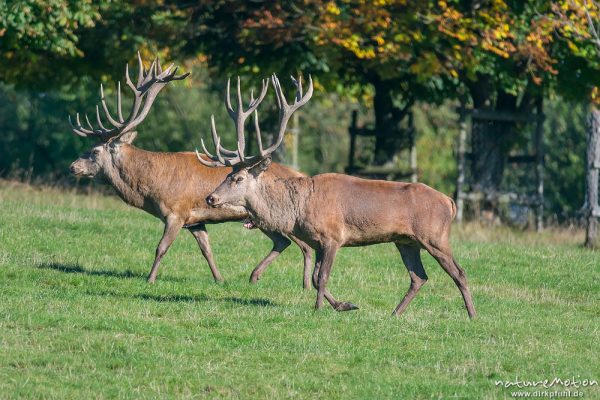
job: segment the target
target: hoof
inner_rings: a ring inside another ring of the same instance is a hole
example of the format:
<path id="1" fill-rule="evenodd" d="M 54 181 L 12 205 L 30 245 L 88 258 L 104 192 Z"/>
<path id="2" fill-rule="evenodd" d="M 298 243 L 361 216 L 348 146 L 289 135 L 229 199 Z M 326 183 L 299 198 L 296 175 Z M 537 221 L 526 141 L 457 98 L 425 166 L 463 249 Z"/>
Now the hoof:
<path id="1" fill-rule="evenodd" d="M 252 284 L 256 284 L 258 282 L 259 278 L 259 277 L 252 275 L 249 280 L 250 283 Z"/>
<path id="2" fill-rule="evenodd" d="M 334 309 L 339 312 L 346 311 L 356 310 L 360 308 L 359 307 L 353 304 L 348 302 L 343 302 L 345 303 L 341 303 Z"/>
<path id="3" fill-rule="evenodd" d="M 151 277 L 147 278 L 147 283 L 152 284 L 154 284 L 155 280 L 155 278 L 154 277 Z"/>

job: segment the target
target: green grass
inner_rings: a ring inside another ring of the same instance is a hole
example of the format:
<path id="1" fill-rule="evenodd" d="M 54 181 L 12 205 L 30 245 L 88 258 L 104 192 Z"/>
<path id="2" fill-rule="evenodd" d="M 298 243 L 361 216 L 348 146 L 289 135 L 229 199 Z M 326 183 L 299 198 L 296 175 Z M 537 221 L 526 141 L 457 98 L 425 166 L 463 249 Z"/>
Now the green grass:
<path id="1" fill-rule="evenodd" d="M 408 275 L 393 244 L 342 250 L 336 259 L 329 287 L 338 298 L 360 305 L 358 312 L 337 313 L 329 308 L 314 312 L 315 292 L 301 290 L 301 254 L 292 247 L 270 267 L 256 286 L 247 282 L 250 271 L 271 246 L 268 240 L 257 231 L 245 231 L 239 223 L 209 226 L 214 253 L 226 284 L 216 285 L 191 235 L 183 231 L 166 256 L 155 285 L 145 283 L 163 224 L 143 212 L 126 207 L 118 199 L 95 195 L 85 196 L 0 182 L 0 398 L 241 398 L 368 398 L 410 399 L 415 398 L 508 398 L 511 390 L 494 386 L 495 380 L 571 378 L 600 380 L 600 265 L 599 254 L 582 249 L 580 233 L 548 232 L 538 237 L 530 233 L 472 228 L 457 231 L 453 239 L 456 258 L 466 269 L 479 318 L 469 322 L 458 289 L 429 255 L 423 257 L 430 280 L 400 319 L 389 317 L 409 285 Z M 600 398 L 600 389 L 596 386 L 581 389 L 586 398 Z"/>

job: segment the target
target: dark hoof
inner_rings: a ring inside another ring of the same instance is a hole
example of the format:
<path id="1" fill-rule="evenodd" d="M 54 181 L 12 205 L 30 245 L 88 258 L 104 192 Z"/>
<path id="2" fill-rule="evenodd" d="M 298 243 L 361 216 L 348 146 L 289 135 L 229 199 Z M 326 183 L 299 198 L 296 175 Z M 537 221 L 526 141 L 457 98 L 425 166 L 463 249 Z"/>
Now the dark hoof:
<path id="1" fill-rule="evenodd" d="M 348 302 L 343 302 L 345 303 L 341 303 L 334 309 L 339 312 L 346 311 L 356 310 L 360 308 L 359 307 L 353 304 Z"/>
<path id="2" fill-rule="evenodd" d="M 259 278 L 259 277 L 252 275 L 249 280 L 250 283 L 252 284 L 256 284 L 258 282 Z"/>

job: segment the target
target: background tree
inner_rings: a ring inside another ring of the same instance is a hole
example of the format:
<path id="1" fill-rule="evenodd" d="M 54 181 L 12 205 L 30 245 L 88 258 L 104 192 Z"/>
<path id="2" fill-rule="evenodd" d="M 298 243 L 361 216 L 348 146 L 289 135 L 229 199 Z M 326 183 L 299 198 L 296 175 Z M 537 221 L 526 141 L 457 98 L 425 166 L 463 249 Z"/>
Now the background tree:
<path id="1" fill-rule="evenodd" d="M 402 120 L 415 100 L 438 103 L 450 99 L 463 99 L 475 107 L 507 112 L 529 113 L 543 96 L 557 90 L 569 96 L 585 96 L 598 80 L 598 65 L 572 41 L 555 40 L 553 25 L 548 22 L 552 1 L 415 1 L 343 0 L 333 1 L 307 0 L 301 3 L 241 2 L 198 2 L 188 8 L 187 41 L 180 49 L 191 54 L 201 49 L 207 56 L 210 64 L 231 69 L 237 65 L 240 69 L 262 74 L 264 70 L 314 71 L 324 85 L 352 93 L 366 87 L 371 90 L 376 129 L 375 162 L 381 164 L 391 161 L 403 139 Z M 479 149 L 473 160 L 473 183 L 476 189 L 488 192 L 497 192 L 501 183 L 507 156 L 511 149 L 523 139 L 523 135 L 512 122 L 495 122 L 480 130 L 475 126 L 473 139 Z"/>

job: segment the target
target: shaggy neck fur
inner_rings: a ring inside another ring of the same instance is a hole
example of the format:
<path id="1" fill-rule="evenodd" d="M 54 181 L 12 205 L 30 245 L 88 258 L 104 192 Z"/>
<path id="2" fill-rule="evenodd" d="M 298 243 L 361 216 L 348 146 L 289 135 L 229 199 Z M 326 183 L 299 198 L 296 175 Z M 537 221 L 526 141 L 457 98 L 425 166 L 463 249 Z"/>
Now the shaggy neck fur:
<path id="1" fill-rule="evenodd" d="M 150 163 L 146 156 L 146 152 L 129 145 L 122 145 L 111 152 L 112 162 L 109 166 L 103 169 L 103 173 L 106 179 L 114 188 L 119 196 L 128 204 L 142 209 L 144 205 L 144 192 L 147 191 L 148 183 L 150 183 L 145 181 L 150 177 L 151 173 L 148 168 Z"/>
<path id="2" fill-rule="evenodd" d="M 313 183 L 312 178 L 308 177 L 288 178 L 278 178 L 262 175 L 259 179 L 257 189 L 254 196 L 248 198 L 246 207 L 253 220 L 258 227 L 268 230 L 280 232 L 289 234 L 293 232 L 297 223 L 305 213 L 306 205 L 309 198 L 313 191 Z"/>

